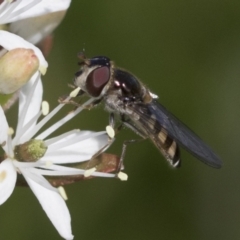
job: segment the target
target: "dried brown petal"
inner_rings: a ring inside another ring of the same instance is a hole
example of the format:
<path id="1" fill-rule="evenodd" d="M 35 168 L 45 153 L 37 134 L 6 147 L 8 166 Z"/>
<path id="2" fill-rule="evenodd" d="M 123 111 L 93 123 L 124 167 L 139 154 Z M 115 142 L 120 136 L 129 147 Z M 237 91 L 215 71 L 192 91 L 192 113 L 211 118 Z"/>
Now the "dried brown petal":
<path id="1" fill-rule="evenodd" d="M 118 156 L 111 154 L 105 153 L 101 154 L 95 158 L 85 162 L 77 164 L 72 164 L 71 167 L 74 167 L 80 169 L 86 169 L 86 170 L 91 168 L 96 167 L 96 171 L 100 172 L 109 173 L 117 171 L 119 164 L 120 159 Z M 76 175 L 72 176 L 65 176 L 53 177 L 45 176 L 48 181 L 55 187 L 62 186 L 74 183 L 79 181 L 94 178 L 92 177 L 88 177 L 86 178 L 82 175 Z M 27 186 L 27 184 L 25 180 L 22 175 L 18 175 L 17 184 L 19 186 Z"/>

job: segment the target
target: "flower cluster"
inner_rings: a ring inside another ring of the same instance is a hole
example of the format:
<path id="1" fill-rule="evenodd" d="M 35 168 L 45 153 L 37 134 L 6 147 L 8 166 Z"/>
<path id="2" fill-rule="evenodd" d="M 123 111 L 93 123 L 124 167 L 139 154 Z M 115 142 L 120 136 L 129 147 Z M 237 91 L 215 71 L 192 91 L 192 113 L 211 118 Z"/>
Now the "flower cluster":
<path id="1" fill-rule="evenodd" d="M 87 170 L 76 167 L 77 164 L 90 160 L 109 146 L 109 137 L 105 131 L 100 132 L 82 131 L 75 129 L 53 138 L 47 138 L 50 134 L 79 113 L 83 109 L 84 105 L 66 116 L 39 134 L 40 130 L 65 104 L 60 104 L 48 114 L 48 102 L 42 102 L 43 87 L 40 74 L 45 74 L 48 65 L 41 51 L 34 45 L 51 33 L 61 20 L 70 4 L 70 0 L 17 0 L 15 1 L 0 1 L 0 25 L 8 24 L 8 31 L 0 30 L 0 44 L 1 48 L 0 55 L 0 94 L 11 94 L 17 92 L 18 100 L 18 121 L 15 133 L 9 125 L 3 109 L 0 105 L 0 143 L 4 153 L 0 161 L 0 204 L 4 203 L 10 196 L 18 183 L 17 176 L 23 176 L 23 182 L 29 186 L 37 198 L 49 218 L 61 236 L 66 239 L 73 239 L 70 214 L 65 202 L 66 196 L 64 189 L 54 182 L 49 180 L 49 176 L 59 178 L 63 184 L 65 177 L 75 178 L 93 176 L 104 177 L 115 177 L 116 174 L 106 173 L 110 170 L 97 171 L 93 168 Z M 92 101 L 91 99 L 84 104 L 88 105 Z"/>

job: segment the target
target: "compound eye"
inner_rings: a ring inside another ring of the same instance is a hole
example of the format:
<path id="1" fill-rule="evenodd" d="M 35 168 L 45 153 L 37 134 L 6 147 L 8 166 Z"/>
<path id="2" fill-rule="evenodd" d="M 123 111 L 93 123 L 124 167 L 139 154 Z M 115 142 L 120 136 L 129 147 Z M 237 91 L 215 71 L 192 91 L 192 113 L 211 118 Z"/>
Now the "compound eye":
<path id="1" fill-rule="evenodd" d="M 87 78 L 86 83 L 86 89 L 89 94 L 90 95 L 94 97 L 98 97 L 101 93 L 104 87 L 108 82 L 110 78 L 110 71 L 109 67 L 104 67 L 106 66 L 95 69 L 91 72 Z"/>

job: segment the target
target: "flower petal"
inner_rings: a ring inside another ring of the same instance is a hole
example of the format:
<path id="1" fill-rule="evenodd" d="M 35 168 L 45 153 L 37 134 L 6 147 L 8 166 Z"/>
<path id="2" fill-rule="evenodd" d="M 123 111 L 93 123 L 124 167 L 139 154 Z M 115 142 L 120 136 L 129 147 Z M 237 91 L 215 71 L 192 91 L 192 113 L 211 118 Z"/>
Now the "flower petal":
<path id="1" fill-rule="evenodd" d="M 5 159 L 0 165 L 0 204 L 3 204 L 9 197 L 12 193 L 14 189 L 16 181 L 17 175 L 16 171 L 10 159 Z"/>
<path id="2" fill-rule="evenodd" d="M 71 219 L 70 214 L 65 202 L 62 197 L 58 193 L 45 188 L 35 182 L 26 176 L 25 178 L 33 192 L 39 201 L 42 207 L 53 224 L 61 236 L 66 239 L 73 239 L 73 237 L 71 229 Z"/>
<path id="3" fill-rule="evenodd" d="M 2 146 L 5 152 L 9 152 L 7 150 L 7 144 L 6 144 L 8 137 L 8 128 L 9 130 L 8 122 L 7 122 L 5 114 L 1 106 L 0 107 L 0 143 Z"/>
<path id="4" fill-rule="evenodd" d="M 21 90 L 19 96 L 19 118 L 20 118 L 24 108 L 27 106 L 25 105 L 29 103 L 24 121 L 23 126 L 31 120 L 40 110 L 42 101 L 43 89 L 42 83 L 39 79 L 36 87 L 33 93 L 33 84 L 38 80 L 36 80 L 37 74 L 35 74 L 31 79 Z M 30 96 L 31 100 L 27 97 L 31 94 L 32 95 L 31 98 Z M 30 100 L 30 104 L 29 102 Z"/>
<path id="5" fill-rule="evenodd" d="M 15 33 L 22 37 L 33 44 L 37 44 L 38 43 L 43 39 L 54 31 L 54 30 L 60 23 L 63 19 L 65 15 L 65 11 L 61 11 L 57 12 L 51 13 L 45 15 L 31 18 L 24 19 L 10 24 L 9 29 L 10 32 Z"/>
<path id="6" fill-rule="evenodd" d="M 24 138 L 29 131 L 31 131 L 35 126 L 39 115 L 42 99 L 43 89 L 42 84 L 39 73 L 35 73 L 34 75 L 28 83 L 20 90 L 19 97 L 19 114 L 17 127 L 16 134 L 13 140 L 13 144 L 14 146 L 18 144 L 23 142 Z"/>
<path id="7" fill-rule="evenodd" d="M 83 131 L 78 133 L 74 133 L 75 137 L 76 138 L 69 138 L 73 136 L 69 136 L 64 139 L 60 139 L 62 140 L 57 143 L 61 142 L 61 144 L 59 148 L 55 148 L 54 144 L 51 146 L 50 144 L 45 155 L 41 160 L 42 161 L 57 163 L 71 163 L 85 161 L 91 159 L 93 155 L 106 146 L 107 146 L 108 142 L 108 136 L 103 132 L 96 133 L 88 131 Z M 78 140 L 79 136 L 83 136 L 84 140 Z M 72 145 L 68 145 L 68 140 L 71 140 Z M 95 137 L 90 136 L 94 134 L 99 134 L 99 135 Z M 64 145 L 65 144 L 68 146 L 64 147 Z"/>
<path id="8" fill-rule="evenodd" d="M 28 12 L 28 13 L 30 12 L 28 11 L 42 1 L 40 0 L 26 0 L 10 1 L 4 0 L 6 1 L 1 1 L 0 8 L 0 23 L 3 24 L 9 23 L 13 21 L 14 17 L 15 19 L 17 15 L 18 16 L 22 15 L 22 17 L 24 17 L 24 13 Z"/>
<path id="9" fill-rule="evenodd" d="M 69 6 L 71 2 L 71 0 L 62 0 L 58 1 L 54 0 L 19 0 L 10 4 L 9 3 L 9 7 L 15 7 L 13 6 L 15 3 L 16 7 L 11 13 L 11 18 L 9 17 L 3 22 L 2 20 L 0 23 L 2 24 L 21 20 L 22 19 L 34 17 L 43 15 L 54 12 L 66 10 Z"/>
<path id="10" fill-rule="evenodd" d="M 33 49 L 37 57 L 38 57 L 40 66 L 39 69 L 40 70 L 43 75 L 45 70 L 45 73 L 48 66 L 48 64 L 39 48 L 36 47 L 32 44 L 26 41 L 22 38 L 12 33 L 6 31 L 0 30 L 0 45 L 4 48 L 8 50 L 8 51 L 16 48 L 20 48 Z"/>

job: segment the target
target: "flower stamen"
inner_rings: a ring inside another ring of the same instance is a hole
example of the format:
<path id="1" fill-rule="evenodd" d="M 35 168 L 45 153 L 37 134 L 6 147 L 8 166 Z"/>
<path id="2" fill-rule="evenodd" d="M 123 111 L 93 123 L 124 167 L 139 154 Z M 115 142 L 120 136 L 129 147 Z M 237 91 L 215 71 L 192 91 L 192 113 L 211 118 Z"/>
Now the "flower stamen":
<path id="1" fill-rule="evenodd" d="M 95 100 L 92 98 L 87 101 L 81 106 L 76 109 L 75 111 L 71 112 L 67 115 L 58 121 L 49 128 L 43 132 L 39 135 L 36 137 L 39 139 L 44 139 L 49 136 L 49 135 L 55 131 L 60 127 L 70 120 L 83 110 L 85 107 L 86 106 L 90 104 L 90 103 Z M 38 130 L 46 123 L 44 122 L 39 128 L 38 125 L 43 121 L 45 121 L 44 119 L 48 117 L 50 118 L 46 121 L 47 121 L 53 116 L 49 117 L 54 110 L 55 111 L 59 111 L 65 104 L 60 104 L 41 121 L 37 124 L 36 129 L 38 128 Z M 55 116 L 56 112 L 54 114 Z"/>
<path id="2" fill-rule="evenodd" d="M 78 87 L 72 91 L 72 92 L 68 95 L 72 98 L 76 97 L 81 89 L 82 88 Z"/>
<path id="3" fill-rule="evenodd" d="M 14 133 L 14 129 L 10 127 L 8 129 L 8 133 L 6 133 L 10 136 L 12 136 Z"/>
<path id="4" fill-rule="evenodd" d="M 60 194 L 65 201 L 69 199 L 68 198 L 65 190 L 61 185 L 59 188 L 58 186 L 58 190 Z"/>
<path id="5" fill-rule="evenodd" d="M 113 127 L 109 125 L 107 126 L 106 127 L 106 131 L 108 135 L 111 139 L 113 139 L 115 135 L 115 132 L 113 128 L 111 128 Z"/>
<path id="6" fill-rule="evenodd" d="M 117 175 L 118 178 L 122 181 L 127 181 L 128 177 L 128 175 L 127 174 L 123 172 L 119 172 Z"/>
<path id="7" fill-rule="evenodd" d="M 87 170 L 85 170 L 84 175 L 84 177 L 90 177 L 92 174 L 93 173 L 96 171 L 96 167 L 92 167 L 94 168 L 91 168 Z"/>
<path id="8" fill-rule="evenodd" d="M 43 116 L 46 116 L 49 112 L 49 105 L 47 101 L 43 101 L 42 104 L 42 112 Z"/>

